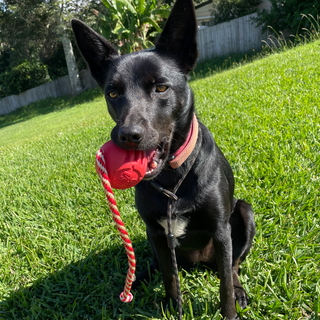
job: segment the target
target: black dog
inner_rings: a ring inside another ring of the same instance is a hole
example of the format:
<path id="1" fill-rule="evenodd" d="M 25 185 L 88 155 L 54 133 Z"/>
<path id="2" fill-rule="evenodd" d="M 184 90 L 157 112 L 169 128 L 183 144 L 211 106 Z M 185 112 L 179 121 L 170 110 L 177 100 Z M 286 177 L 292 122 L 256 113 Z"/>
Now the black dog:
<path id="1" fill-rule="evenodd" d="M 87 62 L 93 76 L 104 91 L 109 112 L 116 124 L 111 133 L 112 141 L 122 148 L 145 150 L 148 157 L 148 168 L 145 177 L 136 187 L 136 204 L 139 212 L 146 225 L 148 238 L 153 252 L 151 270 L 160 269 L 165 287 L 167 303 L 171 298 L 174 303 L 177 298 L 176 282 L 166 236 L 167 205 L 169 198 L 158 190 L 163 190 L 168 196 L 177 184 L 181 183 L 176 195 L 179 200 L 173 201 L 172 228 L 176 238 L 176 254 L 179 265 L 186 269 L 192 267 L 199 262 L 219 272 L 220 282 L 221 314 L 228 319 L 236 319 L 235 299 L 242 308 L 247 307 L 248 297 L 238 278 L 238 266 L 246 257 L 250 249 L 255 232 L 255 226 L 252 208 L 248 203 L 233 198 L 234 180 L 231 168 L 209 131 L 194 115 L 194 100 L 192 92 L 187 83 L 187 74 L 194 67 L 197 57 L 196 32 L 197 28 L 192 0 L 177 0 L 161 35 L 154 49 L 145 50 L 122 56 L 103 38 L 79 20 L 73 20 L 72 25 L 79 49 Z M 149 276 L 147 270 L 138 275 L 134 288 L 143 280 L 148 280 Z"/>

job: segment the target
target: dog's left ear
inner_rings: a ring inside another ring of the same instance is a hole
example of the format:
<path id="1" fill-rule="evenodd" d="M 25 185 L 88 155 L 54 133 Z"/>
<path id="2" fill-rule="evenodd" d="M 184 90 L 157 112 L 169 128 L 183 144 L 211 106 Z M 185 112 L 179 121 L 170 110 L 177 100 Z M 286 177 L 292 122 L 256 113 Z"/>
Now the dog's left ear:
<path id="1" fill-rule="evenodd" d="M 118 56 L 118 51 L 105 39 L 81 21 L 77 19 L 72 19 L 71 24 L 76 40 L 79 49 L 82 55 L 86 61 L 90 69 L 91 73 L 93 77 L 98 83 L 102 87 L 103 87 L 106 69 L 110 63 L 113 58 Z"/>
<path id="2" fill-rule="evenodd" d="M 159 53 L 168 55 L 177 62 L 185 73 L 187 73 L 192 70 L 198 57 L 197 42 L 197 26 L 194 7 L 192 0 L 177 0 L 174 6 L 163 30 L 156 44 L 156 49 Z"/>

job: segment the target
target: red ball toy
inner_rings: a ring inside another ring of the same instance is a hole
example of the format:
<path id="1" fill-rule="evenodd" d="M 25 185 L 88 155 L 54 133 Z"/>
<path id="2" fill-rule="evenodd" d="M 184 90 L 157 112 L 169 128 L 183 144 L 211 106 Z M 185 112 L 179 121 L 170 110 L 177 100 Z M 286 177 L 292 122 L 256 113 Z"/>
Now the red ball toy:
<path id="1" fill-rule="evenodd" d="M 141 150 L 125 150 L 121 148 L 116 145 L 110 140 L 101 147 L 101 151 L 104 157 L 105 161 L 105 167 L 107 171 L 110 182 L 112 188 L 119 189 L 126 189 L 134 186 L 140 182 L 143 178 L 146 172 L 147 168 L 147 158 L 145 152 Z M 98 173 L 97 163 L 96 164 L 96 169 Z"/>

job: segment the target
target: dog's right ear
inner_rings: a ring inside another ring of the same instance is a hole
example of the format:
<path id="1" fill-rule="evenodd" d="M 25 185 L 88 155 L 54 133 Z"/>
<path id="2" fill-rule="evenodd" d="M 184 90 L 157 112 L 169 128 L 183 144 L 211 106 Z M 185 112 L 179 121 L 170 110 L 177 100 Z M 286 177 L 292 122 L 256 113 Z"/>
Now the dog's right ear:
<path id="1" fill-rule="evenodd" d="M 180 66 L 185 73 L 187 73 L 192 70 L 196 62 L 198 54 L 197 45 L 197 26 L 194 6 L 192 0 L 176 0 L 170 15 L 158 40 L 156 43 L 156 50 L 161 53 L 173 58 Z"/>
<path id="2" fill-rule="evenodd" d="M 118 51 L 105 39 L 81 21 L 77 19 L 72 19 L 71 23 L 78 47 L 89 67 L 93 77 L 98 83 L 103 88 L 104 79 L 107 66 L 114 57 L 118 55 Z"/>

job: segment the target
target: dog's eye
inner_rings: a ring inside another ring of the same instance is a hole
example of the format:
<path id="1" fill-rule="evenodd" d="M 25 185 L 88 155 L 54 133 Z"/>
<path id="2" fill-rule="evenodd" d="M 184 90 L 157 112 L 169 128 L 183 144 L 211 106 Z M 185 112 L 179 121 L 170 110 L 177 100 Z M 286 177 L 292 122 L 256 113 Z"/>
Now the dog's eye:
<path id="1" fill-rule="evenodd" d="M 163 85 L 157 85 L 156 87 L 156 91 L 159 92 L 164 92 L 169 88 L 167 86 Z"/>
<path id="2" fill-rule="evenodd" d="M 117 93 L 113 91 L 112 91 L 108 93 L 108 96 L 113 99 L 117 98 Z"/>

